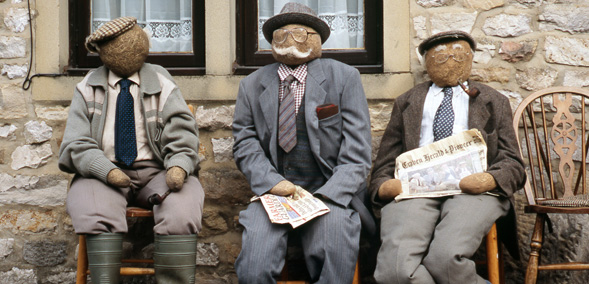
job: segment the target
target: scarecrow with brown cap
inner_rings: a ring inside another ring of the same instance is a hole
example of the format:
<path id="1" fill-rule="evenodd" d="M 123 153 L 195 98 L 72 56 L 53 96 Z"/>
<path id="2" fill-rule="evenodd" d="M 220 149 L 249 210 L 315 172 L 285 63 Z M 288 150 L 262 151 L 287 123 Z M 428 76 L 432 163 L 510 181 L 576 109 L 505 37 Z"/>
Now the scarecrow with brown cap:
<path id="1" fill-rule="evenodd" d="M 284 196 L 294 194 L 296 184 L 302 187 L 324 202 L 331 211 L 327 214 L 316 218 L 293 230 L 289 225 L 271 223 L 261 203 L 253 202 L 240 214 L 239 221 L 244 227 L 241 252 L 235 265 L 240 283 L 274 283 L 284 266 L 288 239 L 292 237 L 300 238 L 307 268 L 312 283 L 351 283 L 358 254 L 361 225 L 374 229 L 374 223 L 362 200 L 366 190 L 365 181 L 371 164 L 371 138 L 368 108 L 358 70 L 335 60 L 321 58 L 321 45 L 329 38 L 330 28 L 310 7 L 297 3 L 287 3 L 279 13 L 266 21 L 263 26 L 264 37 L 272 44 L 272 54 L 278 62 L 261 68 L 241 81 L 238 94 L 233 125 L 235 161 L 248 180 L 253 192 L 260 196 L 267 193 Z"/>
<path id="2" fill-rule="evenodd" d="M 161 66 L 145 63 L 149 50 L 149 40 L 147 35 L 136 23 L 136 18 L 122 17 L 104 24 L 86 39 L 86 47 L 91 52 L 97 52 L 104 65 L 92 71 L 76 86 L 60 151 L 59 166 L 61 170 L 75 174 L 67 198 L 67 209 L 77 234 L 86 234 L 90 272 L 93 283 L 119 283 L 119 271 L 121 266 L 122 234 L 128 231 L 125 213 L 128 205 L 152 209 L 154 214 L 155 251 L 154 256 L 155 278 L 158 283 L 195 283 L 195 260 L 197 235 L 201 228 L 201 222 L 204 191 L 196 176 L 199 160 L 197 155 L 199 142 L 196 123 L 179 90 L 169 73 Z"/>
<path id="3" fill-rule="evenodd" d="M 475 42 L 469 34 L 459 31 L 449 31 L 434 35 L 422 42 L 418 49 L 425 59 L 426 69 L 431 80 L 416 86 L 396 99 L 390 121 L 385 131 L 373 169 L 370 187 L 371 198 L 374 205 L 381 208 L 381 235 L 382 245 L 378 254 L 375 279 L 380 283 L 485 283 L 484 279 L 476 274 L 474 262 L 470 259 L 480 245 L 483 238 L 497 219 L 514 213 L 510 197 L 523 186 L 525 174 L 513 128 L 511 108 L 507 98 L 488 86 L 468 80 L 471 71 Z M 399 201 L 392 201 L 401 191 L 400 181 L 394 178 L 395 160 L 402 153 L 428 144 L 451 135 L 473 128 L 479 129 L 487 145 L 487 171 L 468 175 L 460 180 L 459 186 L 464 194 L 438 198 L 418 198 Z M 519 257 L 516 247 L 511 250 L 513 257 Z M 511 225 L 515 224 L 513 218 L 504 218 Z M 512 239 L 508 244 L 512 249 L 514 243 Z"/>

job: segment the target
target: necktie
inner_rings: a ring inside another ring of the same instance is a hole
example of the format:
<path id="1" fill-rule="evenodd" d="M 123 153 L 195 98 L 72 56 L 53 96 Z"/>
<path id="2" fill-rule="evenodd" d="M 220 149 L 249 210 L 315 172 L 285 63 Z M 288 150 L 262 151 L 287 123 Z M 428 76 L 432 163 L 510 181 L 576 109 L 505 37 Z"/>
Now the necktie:
<path id="1" fill-rule="evenodd" d="M 443 89 L 444 97 L 440 105 L 435 114 L 433 126 L 434 140 L 435 141 L 445 138 L 451 135 L 452 133 L 454 121 L 454 113 L 452 105 L 452 88 L 447 87 Z"/>
<path id="2" fill-rule="evenodd" d="M 119 81 L 120 88 L 120 92 L 117 98 L 115 122 L 115 156 L 116 160 L 128 166 L 131 165 L 137 156 L 137 151 L 135 127 L 134 108 L 134 101 L 129 89 L 131 81 L 127 79 L 123 79 Z"/>
<path id="3" fill-rule="evenodd" d="M 291 90 L 291 84 L 295 79 L 294 75 L 289 75 L 284 81 L 285 86 L 284 89 L 284 96 L 280 104 L 279 111 L 279 144 L 286 153 L 290 152 L 297 142 L 296 131 L 296 120 L 295 107 L 294 90 Z"/>

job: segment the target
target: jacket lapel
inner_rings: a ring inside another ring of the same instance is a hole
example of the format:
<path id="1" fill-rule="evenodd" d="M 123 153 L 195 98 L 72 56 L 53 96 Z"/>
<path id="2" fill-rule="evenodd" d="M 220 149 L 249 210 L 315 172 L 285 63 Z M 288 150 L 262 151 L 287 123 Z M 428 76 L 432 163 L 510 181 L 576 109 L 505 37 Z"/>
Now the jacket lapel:
<path id="1" fill-rule="evenodd" d="M 469 103 L 469 112 L 468 117 L 469 125 L 469 129 L 475 128 L 480 130 L 484 130 L 487 123 L 490 117 L 490 113 L 488 111 L 486 107 L 489 102 L 489 98 L 488 94 L 484 93 L 480 93 L 476 98 L 470 98 Z M 473 86 L 473 83 L 469 81 L 469 86 Z M 483 135 L 487 135 L 484 132 Z"/>
<path id="2" fill-rule="evenodd" d="M 321 63 L 319 58 L 308 63 L 306 86 L 304 99 L 305 105 L 305 115 L 308 137 L 309 135 L 310 144 L 313 152 L 318 154 L 320 150 L 320 146 L 318 134 L 318 119 L 316 113 L 316 107 L 324 103 L 327 93 L 321 85 L 325 80 L 325 75 L 320 65 Z"/>
<path id="3" fill-rule="evenodd" d="M 278 96 L 279 86 L 279 82 L 277 70 L 279 65 L 277 64 L 273 64 L 262 77 L 261 85 L 263 89 L 258 101 L 261 110 L 266 123 L 267 129 L 270 133 L 270 140 L 269 147 L 272 158 L 275 165 L 279 164 L 278 163 L 277 141 L 278 117 L 278 108 L 279 100 Z"/>
<path id="4" fill-rule="evenodd" d="M 425 99 L 427 95 L 431 82 L 418 85 L 413 91 L 408 101 L 408 105 L 403 112 L 403 117 L 405 133 L 405 141 L 407 149 L 405 150 L 411 150 L 419 147 L 420 134 L 421 128 L 421 122 L 423 115 L 423 111 Z"/>

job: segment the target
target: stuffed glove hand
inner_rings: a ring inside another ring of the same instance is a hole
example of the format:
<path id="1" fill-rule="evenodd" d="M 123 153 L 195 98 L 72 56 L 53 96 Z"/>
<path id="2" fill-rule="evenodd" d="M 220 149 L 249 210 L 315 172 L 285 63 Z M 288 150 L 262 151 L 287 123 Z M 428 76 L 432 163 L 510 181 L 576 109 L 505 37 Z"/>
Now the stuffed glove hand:
<path id="1" fill-rule="evenodd" d="M 107 182 L 112 185 L 119 188 L 125 188 L 130 186 L 131 182 L 129 176 L 126 175 L 123 171 L 118 168 L 114 168 L 108 173 L 107 178 Z"/>
<path id="2" fill-rule="evenodd" d="M 382 201 L 389 202 L 402 192 L 402 185 L 400 180 L 396 179 L 390 179 L 386 181 L 379 187 L 378 194 L 378 196 Z"/>
<path id="3" fill-rule="evenodd" d="M 271 194 L 282 196 L 287 196 L 291 195 L 296 192 L 296 187 L 294 184 L 287 180 L 282 180 L 272 188 L 269 192 Z"/>
<path id="4" fill-rule="evenodd" d="M 166 183 L 168 187 L 170 190 L 175 192 L 180 190 L 183 186 L 186 177 L 186 173 L 182 168 L 177 166 L 173 166 L 167 170 L 166 177 Z"/>
<path id="5" fill-rule="evenodd" d="M 496 188 L 497 186 L 496 182 L 494 178 L 491 174 L 483 172 L 484 173 L 477 173 L 469 175 L 460 180 L 459 187 L 463 193 L 472 194 L 480 194 L 491 190 Z"/>

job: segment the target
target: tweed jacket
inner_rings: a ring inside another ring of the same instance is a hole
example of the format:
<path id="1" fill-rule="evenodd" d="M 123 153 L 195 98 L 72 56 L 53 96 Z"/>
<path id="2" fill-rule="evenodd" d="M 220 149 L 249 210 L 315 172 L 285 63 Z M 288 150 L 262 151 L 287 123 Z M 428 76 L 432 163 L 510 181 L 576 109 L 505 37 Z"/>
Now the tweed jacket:
<path id="1" fill-rule="evenodd" d="M 352 67 L 331 59 L 319 59 L 309 61 L 304 100 L 306 125 L 312 152 L 323 174 L 329 180 L 314 193 L 344 207 L 353 206 L 360 214 L 363 223 L 372 219 L 362 203 L 366 194 L 366 180 L 371 164 L 371 141 L 370 120 L 366 99 L 358 71 Z M 278 94 L 280 81 L 277 72 L 280 63 L 274 63 L 260 69 L 243 79 L 240 83 L 233 124 L 234 146 L 234 158 L 239 169 L 243 172 L 256 195 L 267 193 L 270 189 L 285 178 L 278 173 L 278 114 L 279 98 Z M 333 104 L 339 107 L 339 113 L 329 117 L 319 120 L 316 110 L 318 105 Z"/>
<path id="2" fill-rule="evenodd" d="M 523 162 L 520 156 L 517 142 L 512 125 L 512 114 L 510 105 L 507 98 L 489 86 L 475 82 L 469 81 L 469 86 L 480 89 L 480 93 L 477 97 L 469 99 L 468 125 L 470 129 L 476 128 L 480 131 L 487 145 L 487 172 L 493 176 L 498 186 L 493 192 L 510 199 L 514 192 L 522 188 L 526 178 Z M 419 147 L 421 124 L 425 99 L 432 82 L 430 81 L 418 85 L 400 96 L 395 102 L 390 121 L 385 131 L 372 172 L 369 190 L 372 202 L 377 208 L 385 205 L 377 199 L 378 190 L 385 181 L 394 178 L 395 160 L 400 154 Z M 507 226 L 507 230 L 513 230 L 515 225 L 514 212 L 511 210 Z"/>

